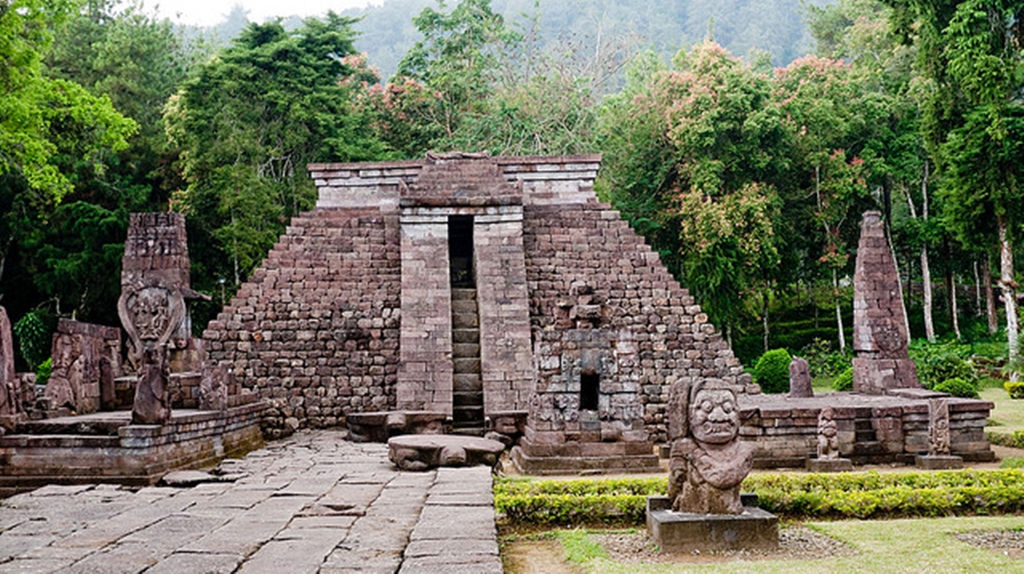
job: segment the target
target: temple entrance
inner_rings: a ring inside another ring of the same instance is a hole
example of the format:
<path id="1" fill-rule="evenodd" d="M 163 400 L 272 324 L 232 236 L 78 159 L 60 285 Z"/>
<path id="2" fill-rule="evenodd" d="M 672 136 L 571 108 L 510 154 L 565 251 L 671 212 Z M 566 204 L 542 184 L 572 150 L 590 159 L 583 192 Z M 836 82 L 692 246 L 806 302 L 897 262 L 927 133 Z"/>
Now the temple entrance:
<path id="1" fill-rule="evenodd" d="M 451 215 L 448 222 L 452 323 L 453 399 L 453 431 L 463 434 L 484 435 L 484 403 L 481 371 L 479 315 L 474 264 L 474 251 L 473 216 Z"/>

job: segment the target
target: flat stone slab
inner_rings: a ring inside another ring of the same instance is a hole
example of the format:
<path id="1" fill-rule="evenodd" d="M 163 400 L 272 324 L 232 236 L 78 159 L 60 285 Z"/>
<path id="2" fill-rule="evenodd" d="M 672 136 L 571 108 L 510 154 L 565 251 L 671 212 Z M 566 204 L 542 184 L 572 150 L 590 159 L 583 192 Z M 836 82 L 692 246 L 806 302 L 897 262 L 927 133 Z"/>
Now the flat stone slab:
<path id="1" fill-rule="evenodd" d="M 648 533 L 663 553 L 728 550 L 770 550 L 778 547 L 778 517 L 757 507 L 744 506 L 742 513 L 737 515 L 719 514 L 697 514 L 676 512 L 669 510 L 652 510 L 651 508 L 664 507 L 664 503 L 658 499 L 667 499 L 667 497 L 650 497 L 648 501 L 647 522 Z"/>
<path id="2" fill-rule="evenodd" d="M 806 469 L 810 472 L 823 473 L 848 472 L 853 470 L 853 465 L 851 460 L 846 458 L 838 458 L 836 459 L 807 459 L 806 464 Z"/>
<path id="3" fill-rule="evenodd" d="M 477 437 L 458 435 L 399 435 L 388 440 L 389 459 L 402 470 L 415 471 L 427 470 L 441 466 L 471 466 L 476 465 L 495 466 L 505 447 L 501 442 Z"/>
<path id="4" fill-rule="evenodd" d="M 945 455 L 917 455 L 915 458 L 915 465 L 919 468 L 927 470 L 942 470 L 959 469 L 963 468 L 963 458 L 959 456 Z"/>

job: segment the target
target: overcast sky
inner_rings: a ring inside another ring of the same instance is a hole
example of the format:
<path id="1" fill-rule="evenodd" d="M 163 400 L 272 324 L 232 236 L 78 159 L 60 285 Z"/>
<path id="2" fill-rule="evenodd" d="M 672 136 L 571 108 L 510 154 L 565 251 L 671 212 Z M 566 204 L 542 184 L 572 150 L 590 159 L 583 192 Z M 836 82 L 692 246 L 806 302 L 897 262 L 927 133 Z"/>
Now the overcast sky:
<path id="1" fill-rule="evenodd" d="M 250 21 L 261 22 L 270 17 L 298 15 L 303 17 L 323 14 L 332 9 L 338 12 L 349 8 L 365 6 L 369 4 L 381 4 L 383 0 L 201 0 L 154 0 L 143 3 L 148 7 L 157 6 L 157 13 L 180 23 L 210 26 L 219 23 L 236 3 L 249 11 L 248 17 Z"/>

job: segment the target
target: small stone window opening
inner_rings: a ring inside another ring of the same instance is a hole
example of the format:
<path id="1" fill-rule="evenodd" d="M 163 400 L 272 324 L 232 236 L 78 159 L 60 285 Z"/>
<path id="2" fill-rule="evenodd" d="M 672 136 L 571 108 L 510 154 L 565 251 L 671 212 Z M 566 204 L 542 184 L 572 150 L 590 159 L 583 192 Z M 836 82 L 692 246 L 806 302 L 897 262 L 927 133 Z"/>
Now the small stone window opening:
<path id="1" fill-rule="evenodd" d="M 580 385 L 580 410 L 598 410 L 600 382 L 600 375 L 595 371 L 591 369 L 587 369 L 581 372 Z"/>

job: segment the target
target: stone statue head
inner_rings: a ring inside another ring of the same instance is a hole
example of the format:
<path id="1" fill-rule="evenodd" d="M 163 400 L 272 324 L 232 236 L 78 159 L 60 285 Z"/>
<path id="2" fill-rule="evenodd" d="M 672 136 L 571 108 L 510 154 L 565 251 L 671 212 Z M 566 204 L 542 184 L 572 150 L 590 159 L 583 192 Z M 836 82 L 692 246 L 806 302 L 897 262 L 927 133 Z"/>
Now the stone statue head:
<path id="1" fill-rule="evenodd" d="M 708 382 L 694 386 L 688 411 L 690 432 L 697 442 L 713 444 L 725 444 L 735 440 L 739 431 L 740 421 L 735 391 L 729 386 L 723 383 Z"/>

